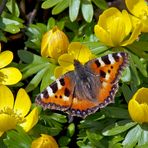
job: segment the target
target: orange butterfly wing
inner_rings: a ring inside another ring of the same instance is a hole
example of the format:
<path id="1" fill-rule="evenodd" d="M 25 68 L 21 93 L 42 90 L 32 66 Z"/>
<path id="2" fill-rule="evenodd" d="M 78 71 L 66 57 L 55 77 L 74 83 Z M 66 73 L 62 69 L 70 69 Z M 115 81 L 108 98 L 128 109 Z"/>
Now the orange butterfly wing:
<path id="1" fill-rule="evenodd" d="M 69 109 L 72 103 L 73 94 L 74 86 L 74 85 L 71 78 L 70 79 L 69 74 L 72 72 L 68 72 L 70 73 L 66 74 L 60 78 L 58 79 L 49 86 L 41 93 L 37 96 L 36 101 L 36 103 L 40 104 L 44 109 L 50 109 L 64 111 Z"/>
<path id="2" fill-rule="evenodd" d="M 118 84 L 119 78 L 123 69 L 124 69 L 128 62 L 128 54 L 123 52 L 119 53 L 115 53 L 111 54 L 95 59 L 92 60 L 86 63 L 85 66 L 89 69 L 92 74 L 97 75 L 99 76 L 101 85 L 100 86 L 98 91 L 97 89 L 98 94 L 97 99 L 98 102 L 96 102 L 90 101 L 84 98 L 81 99 L 75 98 L 73 100 L 71 108 L 71 114 L 75 116 L 85 117 L 90 114 L 94 113 L 98 108 L 102 108 L 106 106 L 108 104 L 114 101 L 115 100 L 113 100 L 118 88 Z"/>
<path id="3" fill-rule="evenodd" d="M 95 112 L 100 108 L 101 108 L 112 102 L 117 91 L 118 87 L 118 82 L 122 71 L 127 64 L 128 62 L 128 54 L 123 52 L 119 52 L 121 53 L 115 53 L 111 54 L 95 59 L 92 60 L 86 63 L 85 66 L 88 71 L 94 75 L 98 76 L 98 77 L 100 84 L 98 90 L 96 90 L 97 96 L 98 97 L 91 100 L 86 99 L 88 98 L 78 98 L 75 89 L 76 82 L 75 79 L 74 71 L 70 72 L 67 73 L 53 83 L 45 89 L 42 93 L 37 96 L 36 101 L 38 104 L 42 105 L 45 110 L 47 108 L 57 110 L 64 111 L 68 113 L 72 116 L 77 116 L 85 118 L 86 116 Z M 80 91 L 82 90 L 77 90 Z"/>

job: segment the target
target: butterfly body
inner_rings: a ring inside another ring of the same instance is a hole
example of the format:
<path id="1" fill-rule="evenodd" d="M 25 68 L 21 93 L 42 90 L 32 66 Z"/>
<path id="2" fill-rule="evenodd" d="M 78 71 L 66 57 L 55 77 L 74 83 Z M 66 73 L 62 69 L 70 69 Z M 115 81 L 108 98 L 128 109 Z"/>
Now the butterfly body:
<path id="1" fill-rule="evenodd" d="M 86 64 L 82 65 L 79 61 L 75 60 L 74 59 L 74 64 L 75 70 L 67 73 L 62 76 L 45 89 L 42 93 L 37 96 L 36 101 L 39 104 L 45 109 L 47 108 L 49 109 L 58 110 L 66 112 L 72 116 L 77 116 L 85 118 L 86 116 L 95 112 L 100 108 L 104 107 L 108 104 L 114 102 L 114 98 L 115 94 L 117 91 L 118 87 L 118 83 L 121 72 L 127 64 L 128 62 L 128 57 L 127 53 L 121 52 L 119 53 L 115 53 L 104 56 L 100 58 L 94 59 L 87 62 Z"/>

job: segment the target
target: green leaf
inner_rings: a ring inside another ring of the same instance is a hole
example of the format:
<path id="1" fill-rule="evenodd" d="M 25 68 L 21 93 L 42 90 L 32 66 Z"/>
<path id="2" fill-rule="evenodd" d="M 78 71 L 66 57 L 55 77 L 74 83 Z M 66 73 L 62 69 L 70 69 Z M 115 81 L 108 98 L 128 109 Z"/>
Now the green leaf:
<path id="1" fill-rule="evenodd" d="M 140 83 L 140 78 L 139 78 L 137 70 L 135 65 L 134 62 L 133 58 L 130 58 L 130 62 L 131 70 L 132 79 L 131 82 L 134 83 L 132 84 L 137 86 L 140 85 L 141 81 Z"/>
<path id="2" fill-rule="evenodd" d="M 50 84 L 52 84 L 50 83 L 54 81 L 53 80 L 54 70 L 56 66 L 52 64 L 51 64 L 47 66 L 49 67 L 48 68 L 45 73 L 42 80 L 40 88 L 40 91 L 42 91 Z"/>
<path id="3" fill-rule="evenodd" d="M 143 124 L 142 126 L 141 124 L 141 128 L 142 132 L 141 130 L 141 135 L 139 139 L 138 140 L 138 146 L 147 145 L 148 147 L 148 128 L 147 124 Z"/>
<path id="4" fill-rule="evenodd" d="M 32 49 L 40 50 L 41 42 L 43 34 L 47 31 L 47 29 L 46 25 L 45 25 L 41 23 L 36 23 L 38 24 L 32 24 L 28 27 L 26 32 L 25 33 L 28 37 L 28 39 L 25 43 L 26 46 Z"/>
<path id="5" fill-rule="evenodd" d="M 41 70 L 45 68 L 47 69 L 49 65 L 49 63 L 42 63 L 42 64 L 31 64 L 26 67 L 22 71 L 23 72 L 23 78 L 22 79 L 25 79 L 34 74 L 35 74 Z M 26 71 L 24 71 L 25 69 Z M 27 69 L 27 70 L 26 70 Z M 23 71 L 24 71 L 24 72 Z"/>
<path id="6" fill-rule="evenodd" d="M 56 22 L 54 18 L 50 17 L 48 20 L 47 26 L 47 30 L 48 30 L 52 29 L 55 25 Z"/>
<path id="7" fill-rule="evenodd" d="M 132 92 L 128 85 L 127 85 L 124 83 L 123 83 L 121 88 L 125 99 L 127 103 L 128 103 L 134 93 L 135 92 Z"/>
<path id="8" fill-rule="evenodd" d="M 89 23 L 92 21 L 93 15 L 94 11 L 93 13 L 93 8 L 92 4 L 90 0 L 83 0 L 82 3 L 82 13 L 85 20 Z"/>
<path id="9" fill-rule="evenodd" d="M 41 8 L 46 9 L 50 8 L 58 4 L 61 0 L 47 0 L 43 2 L 41 6 Z"/>
<path id="10" fill-rule="evenodd" d="M 68 134 L 66 134 L 70 137 L 72 137 L 74 135 L 75 131 L 75 125 L 76 124 L 73 123 L 69 124 L 69 125 L 67 129 Z"/>
<path id="11" fill-rule="evenodd" d="M 30 82 L 25 89 L 28 93 L 29 92 L 33 90 L 38 86 L 41 81 L 41 79 L 42 79 L 44 74 L 46 71 L 48 67 L 45 67 L 45 68 L 38 72 Z"/>
<path id="12" fill-rule="evenodd" d="M 11 130 L 7 132 L 7 136 L 5 140 L 4 138 L 4 143 L 6 144 L 8 148 L 19 148 L 17 147 L 22 148 L 29 148 L 31 145 L 32 140 L 28 135 L 22 128 L 22 127 L 17 126 L 16 129 L 17 130 Z"/>
<path id="13" fill-rule="evenodd" d="M 62 147 L 67 146 L 71 140 L 72 139 L 66 136 L 61 136 L 59 140 L 58 141 L 58 142 L 61 148 Z"/>
<path id="14" fill-rule="evenodd" d="M 128 120 L 125 120 L 117 122 L 112 125 L 110 125 L 104 129 L 103 130 L 102 134 L 105 136 L 112 136 L 122 133 L 126 131 L 137 124 L 136 122 L 131 122 Z"/>
<path id="15" fill-rule="evenodd" d="M 135 147 L 136 143 L 137 143 L 141 136 L 141 131 L 142 133 L 141 128 L 138 124 L 137 126 L 131 129 L 127 134 L 123 142 L 122 141 L 123 148 L 131 148 Z"/>
<path id="16" fill-rule="evenodd" d="M 92 0 L 93 3 L 98 7 L 103 10 L 107 9 L 108 7 L 107 2 L 104 0 Z"/>
<path id="17" fill-rule="evenodd" d="M 19 50 L 18 53 L 19 58 L 24 62 L 27 63 L 31 63 L 33 60 L 33 54 L 30 52 L 23 50 Z"/>
<path id="18" fill-rule="evenodd" d="M 69 5 L 69 0 L 63 0 L 57 4 L 52 10 L 52 14 L 55 15 L 60 13 L 66 9 Z"/>
<path id="19" fill-rule="evenodd" d="M 21 19 L 7 13 L 3 13 L 0 17 L 0 28 L 5 31 L 10 33 L 14 34 L 19 32 L 22 27 L 23 29 L 24 25 L 21 23 L 23 23 L 23 19 L 22 21 Z"/>
<path id="20" fill-rule="evenodd" d="M 124 82 L 130 82 L 131 80 L 131 72 L 129 67 L 126 67 L 124 71 L 123 70 L 121 80 Z"/>
<path id="21" fill-rule="evenodd" d="M 123 119 L 129 119 L 130 117 L 127 109 L 126 109 L 119 107 L 113 107 L 107 106 L 105 109 L 104 107 L 101 111 L 103 115 L 104 113 L 106 117 L 114 118 Z"/>
<path id="22" fill-rule="evenodd" d="M 80 6 L 80 0 L 69 0 L 69 15 L 70 19 L 72 22 L 75 21 L 78 15 Z"/>
<path id="23" fill-rule="evenodd" d="M 2 31 L 0 29 L 0 41 L 7 42 L 7 39 Z"/>
<path id="24" fill-rule="evenodd" d="M 8 9 L 12 14 L 12 15 L 16 15 L 14 16 L 19 17 L 20 14 L 18 6 L 16 2 L 14 1 L 16 0 L 9 0 L 6 4 L 6 5 Z"/>
<path id="25" fill-rule="evenodd" d="M 147 55 L 148 49 L 148 42 L 146 41 L 138 41 L 140 42 L 135 42 L 132 44 L 127 46 L 127 48 L 131 50 L 133 52 L 138 56 L 143 58 L 148 59 L 148 53 Z"/>
<path id="26" fill-rule="evenodd" d="M 108 51 L 108 47 L 103 44 L 100 42 L 83 42 L 84 44 L 88 46 L 91 50 L 93 54 L 98 55 L 101 53 L 106 51 L 107 49 Z"/>
<path id="27" fill-rule="evenodd" d="M 145 77 L 147 77 L 148 76 L 147 72 L 147 68 L 137 56 L 133 54 L 131 54 L 133 60 L 136 66 L 143 75 Z"/>
<path id="28" fill-rule="evenodd" d="M 87 130 L 86 133 L 88 138 L 92 145 L 97 146 L 98 142 L 104 137 L 99 133 L 95 133 Z"/>

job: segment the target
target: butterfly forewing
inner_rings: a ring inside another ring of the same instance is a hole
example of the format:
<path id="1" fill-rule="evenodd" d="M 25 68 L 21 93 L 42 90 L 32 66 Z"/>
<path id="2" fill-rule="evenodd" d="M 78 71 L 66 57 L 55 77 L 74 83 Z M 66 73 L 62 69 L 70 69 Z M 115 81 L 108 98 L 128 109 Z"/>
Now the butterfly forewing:
<path id="1" fill-rule="evenodd" d="M 87 62 L 85 66 L 90 70 L 90 72 L 96 75 L 99 75 L 100 77 L 101 86 L 99 90 L 98 91 L 100 92 L 98 98 L 97 97 L 99 104 L 100 108 L 101 108 L 112 102 L 113 102 L 113 100 L 114 96 L 117 91 L 118 87 L 118 82 L 121 75 L 121 73 L 127 64 L 128 62 L 128 54 L 123 52 L 119 52 L 121 53 L 116 53 L 110 54 L 96 59 L 90 60 L 92 61 Z"/>
<path id="2" fill-rule="evenodd" d="M 69 109 L 72 103 L 73 92 L 74 88 L 74 84 L 72 79 L 71 78 L 71 72 L 70 72 L 66 74 L 65 75 L 58 79 L 45 89 L 42 93 L 37 96 L 36 101 L 39 105 L 40 104 L 45 110 L 46 108 L 51 109 L 64 111 L 68 109 Z"/>

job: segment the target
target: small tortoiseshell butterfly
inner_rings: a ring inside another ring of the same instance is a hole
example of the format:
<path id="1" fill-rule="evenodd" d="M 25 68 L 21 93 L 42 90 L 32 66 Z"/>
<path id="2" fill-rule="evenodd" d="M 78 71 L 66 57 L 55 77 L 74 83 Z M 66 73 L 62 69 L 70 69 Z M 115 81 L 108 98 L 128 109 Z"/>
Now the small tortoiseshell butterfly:
<path id="1" fill-rule="evenodd" d="M 74 64 L 75 70 L 73 71 L 68 72 L 62 76 L 45 89 L 42 93 L 37 96 L 36 101 L 39 104 L 45 109 L 59 110 L 62 111 L 66 112 L 72 116 L 78 116 L 84 118 L 88 115 L 89 115 L 95 112 L 100 108 L 104 107 L 110 103 L 114 102 L 114 98 L 115 94 L 117 91 L 119 78 L 121 75 L 122 70 L 124 69 L 128 62 L 128 54 L 123 52 L 119 52 L 119 53 L 108 54 L 108 55 L 88 61 L 85 65 L 82 65 L 78 60 L 74 60 Z"/>

